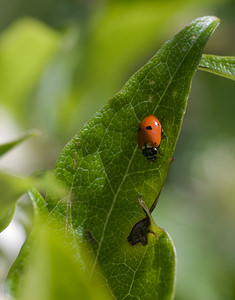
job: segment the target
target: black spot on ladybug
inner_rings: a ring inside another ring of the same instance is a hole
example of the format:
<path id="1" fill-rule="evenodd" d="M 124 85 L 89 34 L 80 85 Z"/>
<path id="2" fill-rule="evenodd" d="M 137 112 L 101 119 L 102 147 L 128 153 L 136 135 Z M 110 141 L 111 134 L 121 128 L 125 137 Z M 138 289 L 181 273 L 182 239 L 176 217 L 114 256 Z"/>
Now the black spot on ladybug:
<path id="1" fill-rule="evenodd" d="M 139 126 L 138 131 L 141 131 L 141 127 L 140 128 Z"/>
<path id="2" fill-rule="evenodd" d="M 152 130 L 152 127 L 151 126 L 147 126 L 146 129 L 148 130 Z"/>

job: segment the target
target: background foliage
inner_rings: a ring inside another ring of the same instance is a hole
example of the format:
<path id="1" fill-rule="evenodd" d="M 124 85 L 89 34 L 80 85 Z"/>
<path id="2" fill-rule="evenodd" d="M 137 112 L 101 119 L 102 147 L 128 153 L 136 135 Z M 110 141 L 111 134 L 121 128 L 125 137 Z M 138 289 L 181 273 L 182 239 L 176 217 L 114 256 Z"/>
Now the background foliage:
<path id="1" fill-rule="evenodd" d="M 40 139 L 32 139 L 14 150 L 1 160 L 1 167 L 19 173 L 28 174 L 39 169 L 47 169 L 54 166 L 56 158 L 66 142 L 80 129 L 84 122 L 120 88 L 130 75 L 152 56 L 157 48 L 180 29 L 196 17 L 209 14 L 218 16 L 223 21 L 206 48 L 206 52 L 219 55 L 234 55 L 234 17 L 235 9 L 233 1 L 176 1 L 120 1 L 27 1 L 1 0 L 0 5 L 0 118 L 1 142 L 17 137 L 27 129 L 36 128 L 43 132 Z M 163 191 L 157 208 L 154 213 L 159 225 L 171 233 L 178 253 L 178 269 L 176 299 L 233 299 L 235 295 L 235 259 L 234 254 L 235 242 L 233 237 L 235 228 L 234 215 L 235 211 L 234 190 L 235 173 L 234 110 L 234 82 L 213 75 L 198 71 L 194 79 L 190 100 L 181 135 L 175 154 L 176 160 L 171 167 L 167 183 Z M 25 231 L 29 230 L 32 209 L 28 200 L 22 199 L 19 203 L 15 222 L 20 221 Z M 7 269 L 14 255 L 15 244 L 6 251 L 7 243 L 3 232 L 0 236 L 1 255 L 0 260 L 3 279 Z"/>

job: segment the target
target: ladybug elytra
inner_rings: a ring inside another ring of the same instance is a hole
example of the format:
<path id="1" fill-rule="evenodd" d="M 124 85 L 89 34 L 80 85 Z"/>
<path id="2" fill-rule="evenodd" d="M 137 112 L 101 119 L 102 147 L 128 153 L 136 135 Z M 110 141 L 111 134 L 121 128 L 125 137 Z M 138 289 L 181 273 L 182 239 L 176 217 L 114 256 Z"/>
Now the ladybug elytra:
<path id="1" fill-rule="evenodd" d="M 156 160 L 157 156 L 157 155 L 159 151 L 163 130 L 159 120 L 155 117 L 155 116 L 151 115 L 142 120 L 139 126 L 138 130 L 137 139 L 139 148 L 142 150 L 143 155 L 147 157 L 148 160 L 152 160 L 152 161 Z"/>

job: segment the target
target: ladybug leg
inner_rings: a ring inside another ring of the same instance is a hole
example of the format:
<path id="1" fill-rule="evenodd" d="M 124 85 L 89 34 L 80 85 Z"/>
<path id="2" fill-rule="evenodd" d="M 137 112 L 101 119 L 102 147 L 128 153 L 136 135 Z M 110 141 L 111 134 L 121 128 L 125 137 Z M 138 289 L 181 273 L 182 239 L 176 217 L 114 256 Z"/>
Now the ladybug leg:
<path id="1" fill-rule="evenodd" d="M 161 134 L 162 134 L 161 138 L 162 140 L 166 138 L 166 134 L 164 130 L 162 128 Z"/>

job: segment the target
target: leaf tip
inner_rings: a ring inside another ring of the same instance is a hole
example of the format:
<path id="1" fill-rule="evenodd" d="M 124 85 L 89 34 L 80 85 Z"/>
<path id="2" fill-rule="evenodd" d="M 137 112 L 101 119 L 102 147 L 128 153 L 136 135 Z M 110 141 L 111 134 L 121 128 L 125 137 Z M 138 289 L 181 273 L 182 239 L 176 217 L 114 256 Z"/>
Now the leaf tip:
<path id="1" fill-rule="evenodd" d="M 213 26 L 215 29 L 220 23 L 220 18 L 219 18 L 215 16 L 206 16 L 199 18 L 194 21 L 199 22 L 203 22 L 205 25 L 209 27 L 209 26 Z"/>

